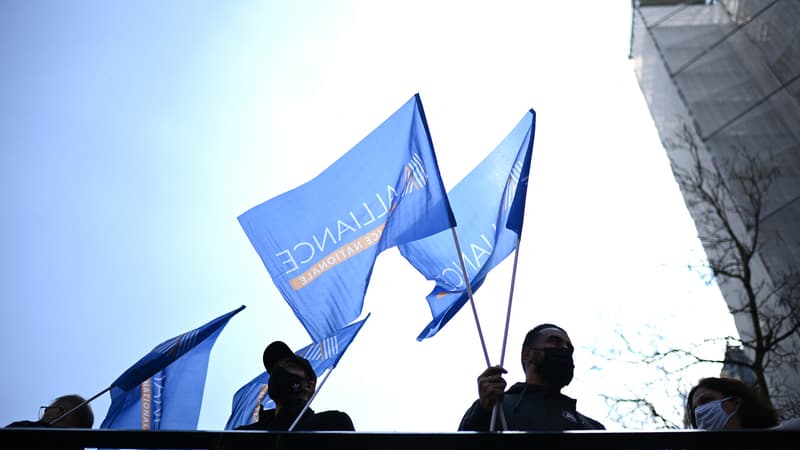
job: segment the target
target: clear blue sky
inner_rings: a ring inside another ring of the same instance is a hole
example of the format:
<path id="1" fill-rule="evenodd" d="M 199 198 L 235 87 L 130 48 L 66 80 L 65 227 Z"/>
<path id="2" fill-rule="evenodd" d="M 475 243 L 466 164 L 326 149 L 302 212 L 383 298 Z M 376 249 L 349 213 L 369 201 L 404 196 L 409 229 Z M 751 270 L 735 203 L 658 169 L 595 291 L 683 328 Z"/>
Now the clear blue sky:
<path id="1" fill-rule="evenodd" d="M 616 328 L 634 334 L 651 327 L 675 340 L 730 332 L 732 326 L 716 287 L 708 288 L 684 268 L 699 246 L 627 59 L 631 2 L 567 1 L 472 2 L 34 1 L 0 2 L 0 297 L 1 423 L 34 418 L 39 406 L 66 392 L 92 397 L 158 343 L 245 303 L 248 308 L 230 321 L 212 352 L 199 428 L 222 429 L 229 415 L 232 393 L 262 370 L 261 353 L 266 343 L 280 338 L 296 349 L 311 342 L 274 286 L 235 218 L 242 212 L 317 175 L 418 91 L 423 100 L 445 185 L 452 187 L 500 141 L 530 107 L 539 115 L 526 218 L 506 361 L 509 382 L 520 380 L 519 345 L 525 332 L 540 321 L 553 321 L 567 328 L 578 347 L 578 376 L 565 392 L 579 398 L 579 410 L 614 427 L 598 394 L 638 382 L 618 376 L 609 362 L 589 362 L 591 346 L 611 349 Z M 364 308 L 374 313 L 315 401 L 314 409 L 345 409 L 362 431 L 454 431 L 464 411 L 476 396 L 475 379 L 485 365 L 473 319 L 467 308 L 436 337 L 420 343 L 414 339 L 430 318 L 425 297 L 432 287 L 392 250 L 379 256 Z M 511 266 L 503 263 L 476 295 L 492 363 L 499 361 Z M 97 427 L 105 415 L 109 402 L 107 394 L 93 402 Z M 703 314 L 718 316 L 719 328 L 704 328 Z M 690 304 L 701 317 L 680 317 Z"/>

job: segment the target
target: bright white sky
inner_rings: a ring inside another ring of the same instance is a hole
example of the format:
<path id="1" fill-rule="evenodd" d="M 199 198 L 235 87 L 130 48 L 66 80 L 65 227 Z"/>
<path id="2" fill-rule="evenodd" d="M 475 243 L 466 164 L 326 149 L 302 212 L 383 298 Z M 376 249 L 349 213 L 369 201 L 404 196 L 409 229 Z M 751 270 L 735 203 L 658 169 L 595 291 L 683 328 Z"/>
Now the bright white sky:
<path id="1" fill-rule="evenodd" d="M 0 215 L 0 254 L 1 424 L 35 418 L 38 407 L 65 393 L 94 396 L 155 345 L 243 304 L 248 306 L 226 326 L 211 354 L 199 429 L 223 429 L 235 390 L 263 370 L 260 357 L 265 344 L 280 338 L 297 350 L 311 341 L 279 294 L 236 220 L 243 211 L 315 177 L 418 92 L 425 108 L 444 183 L 451 188 L 494 148 L 530 107 L 537 111 L 536 139 L 506 360 L 509 383 L 522 380 L 518 348 L 527 329 L 548 320 L 566 327 L 577 347 L 577 378 L 564 392 L 577 398 L 580 411 L 618 429 L 598 395 L 638 386 L 645 376 L 625 366 L 592 357 L 591 351 L 610 352 L 619 345 L 617 329 L 630 336 L 654 333 L 678 344 L 735 332 L 717 287 L 707 287 L 685 266 L 700 254 L 699 244 L 627 57 L 631 18 L 630 1 L 369 2 L 53 1 L 0 2 Z M 365 311 L 373 314 L 315 400 L 312 408 L 348 411 L 360 431 L 453 431 L 477 394 L 475 378 L 486 367 L 474 321 L 468 306 L 434 338 L 419 343 L 414 339 L 431 318 L 425 298 L 432 286 L 392 249 L 379 256 L 367 294 Z M 513 257 L 494 269 L 475 297 L 492 364 L 499 362 Z M 110 404 L 108 393 L 92 403 L 98 427 Z"/>

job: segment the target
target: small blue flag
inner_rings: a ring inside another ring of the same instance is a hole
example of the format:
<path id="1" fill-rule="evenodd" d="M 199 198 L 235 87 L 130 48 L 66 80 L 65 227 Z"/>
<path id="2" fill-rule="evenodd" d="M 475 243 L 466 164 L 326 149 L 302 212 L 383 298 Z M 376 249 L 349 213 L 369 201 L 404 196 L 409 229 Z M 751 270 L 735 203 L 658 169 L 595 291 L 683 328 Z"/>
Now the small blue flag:
<path id="1" fill-rule="evenodd" d="M 239 389 L 234 395 L 231 415 L 225 427 L 226 430 L 231 430 L 243 425 L 251 424 L 257 421 L 260 408 L 271 409 L 275 407 L 274 401 L 269 398 L 267 392 L 269 373 L 265 371 Z M 334 368 L 369 316 L 369 313 L 365 318 L 344 328 L 337 333 L 324 339 L 320 342 L 311 344 L 294 353 L 309 360 L 318 378 L 325 370 Z"/>
<path id="2" fill-rule="evenodd" d="M 207 371 L 210 352 L 217 338 L 231 317 L 246 307 L 242 306 L 237 309 L 217 318 L 198 328 L 163 342 L 125 372 L 111 386 L 111 404 L 107 414 L 101 425 L 100 429 L 129 429 L 152 430 L 166 429 L 179 430 L 193 430 L 197 427 Z"/>
<path id="3" fill-rule="evenodd" d="M 314 179 L 294 189 L 262 203 L 239 216 L 240 224 L 262 260 L 275 285 L 314 341 L 320 341 L 355 320 L 362 312 L 364 297 L 377 255 L 388 248 L 428 236 L 456 225 L 441 178 L 420 98 L 417 94 L 359 143 Z"/>
<path id="4" fill-rule="evenodd" d="M 515 249 L 522 227 L 527 187 L 535 129 L 535 112 L 532 108 L 501 143 L 471 172 L 447 194 L 460 225 L 456 229 L 465 265 L 473 293 L 481 286 L 489 272 Z M 424 239 L 399 245 L 400 252 L 426 279 L 435 281 L 436 285 L 427 298 L 433 318 L 416 339 L 420 341 L 433 336 L 445 325 L 468 300 L 468 294 L 452 233 L 442 232 Z"/>

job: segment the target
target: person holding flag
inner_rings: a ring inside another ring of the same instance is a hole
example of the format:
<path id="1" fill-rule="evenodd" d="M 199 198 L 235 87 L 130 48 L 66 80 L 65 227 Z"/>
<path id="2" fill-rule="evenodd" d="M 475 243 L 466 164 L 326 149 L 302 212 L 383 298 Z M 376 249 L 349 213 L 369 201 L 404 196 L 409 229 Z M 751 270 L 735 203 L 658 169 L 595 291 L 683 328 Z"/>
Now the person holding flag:
<path id="1" fill-rule="evenodd" d="M 94 415 L 91 407 L 82 396 L 75 394 L 71 394 L 61 396 L 55 399 L 50 405 L 40 407 L 39 421 L 33 421 L 25 420 L 13 422 L 6 427 L 40 427 L 45 428 L 49 427 L 72 428 L 92 428 L 94 421 Z M 65 412 L 73 409 L 76 408 L 74 413 L 57 422 L 53 423 L 55 419 Z"/>
<path id="2" fill-rule="evenodd" d="M 308 408 L 322 388 L 330 375 L 371 314 L 367 314 L 365 318 L 357 321 L 339 330 L 321 341 L 313 342 L 297 351 L 295 355 L 301 359 L 310 362 L 314 375 L 302 373 L 309 378 L 322 377 L 321 381 L 316 384 L 312 394 L 305 403 L 305 408 Z M 233 430 L 243 426 L 253 424 L 261 418 L 262 412 L 276 409 L 276 402 L 267 393 L 270 383 L 270 375 L 269 371 L 264 371 L 243 386 L 234 394 L 231 414 L 225 426 L 225 430 Z M 278 343 L 274 348 L 285 354 L 286 350 Z M 301 361 L 305 372 L 308 367 Z M 291 431 L 295 428 L 291 425 L 287 431 Z M 297 417 L 293 425 L 297 425 Z"/>
<path id="3" fill-rule="evenodd" d="M 199 327 L 162 342 L 124 372 L 107 388 L 84 402 L 89 402 L 106 392 L 110 391 L 111 403 L 105 418 L 100 425 L 100 429 L 159 430 L 196 430 L 200 414 L 210 353 L 218 337 L 232 317 L 245 309 L 244 305 L 222 315 Z M 74 412 L 76 407 L 53 419 L 55 424 Z"/>
<path id="4" fill-rule="evenodd" d="M 603 424 L 578 412 L 576 408 L 576 400 L 561 393 L 561 389 L 572 381 L 574 370 L 573 354 L 574 348 L 572 342 L 564 329 L 554 324 L 543 323 L 530 330 L 527 334 L 521 350 L 521 359 L 526 378 L 524 383 L 518 382 L 505 392 L 506 382 L 501 375 L 507 371 L 500 366 L 489 367 L 478 378 L 479 397 L 465 413 L 459 426 L 458 431 L 489 431 L 493 407 L 500 401 L 506 422 L 505 430 L 532 431 L 596 430 L 605 430 Z"/>
<path id="5" fill-rule="evenodd" d="M 315 392 L 317 377 L 311 364 L 306 358 L 296 355 L 283 341 L 275 341 L 267 346 L 263 354 L 264 367 L 269 374 L 267 393 L 276 405 L 273 409 L 260 409 L 258 420 L 254 423 L 237 427 L 236 430 L 305 431 L 355 431 L 354 425 L 348 413 L 335 410 L 316 412 L 306 406 Z"/>

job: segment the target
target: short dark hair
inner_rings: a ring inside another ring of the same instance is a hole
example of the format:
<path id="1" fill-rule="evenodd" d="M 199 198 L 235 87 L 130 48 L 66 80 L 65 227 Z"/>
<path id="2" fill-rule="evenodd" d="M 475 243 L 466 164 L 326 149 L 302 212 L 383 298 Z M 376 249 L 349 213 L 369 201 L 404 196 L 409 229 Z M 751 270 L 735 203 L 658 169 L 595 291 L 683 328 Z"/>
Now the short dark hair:
<path id="1" fill-rule="evenodd" d="M 554 324 L 548 323 L 543 323 L 536 326 L 527 333 L 522 346 L 531 346 L 541 333 L 544 329 L 554 328 L 561 331 L 565 334 L 568 334 L 564 329 Z"/>
<path id="2" fill-rule="evenodd" d="M 737 413 L 740 418 L 742 428 L 754 429 L 769 428 L 778 424 L 779 419 L 776 411 L 769 401 L 765 398 L 754 388 L 735 378 L 727 377 L 707 377 L 701 379 L 689 392 L 686 398 L 686 404 L 684 414 L 684 427 L 697 428 L 695 413 L 692 407 L 692 398 L 698 388 L 704 388 L 716 391 L 726 397 L 738 397 L 741 402 Z"/>
<path id="3" fill-rule="evenodd" d="M 556 329 L 561 331 L 565 334 L 568 334 L 564 329 L 554 324 L 550 323 L 543 323 L 538 325 L 533 328 L 527 333 L 523 342 L 522 348 L 532 347 L 536 339 L 541 335 L 543 330 L 548 329 Z M 521 363 L 525 372 L 525 362 L 521 357 Z"/>
<path id="4" fill-rule="evenodd" d="M 63 419 L 64 421 L 68 420 L 79 428 L 92 428 L 94 419 L 92 410 L 89 404 L 81 395 L 72 394 L 57 397 L 50 405 L 60 405 L 64 410 L 63 414 L 81 405 L 79 408 Z"/>

